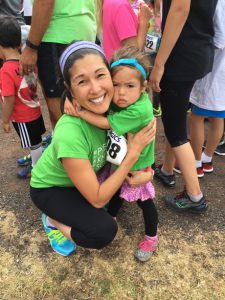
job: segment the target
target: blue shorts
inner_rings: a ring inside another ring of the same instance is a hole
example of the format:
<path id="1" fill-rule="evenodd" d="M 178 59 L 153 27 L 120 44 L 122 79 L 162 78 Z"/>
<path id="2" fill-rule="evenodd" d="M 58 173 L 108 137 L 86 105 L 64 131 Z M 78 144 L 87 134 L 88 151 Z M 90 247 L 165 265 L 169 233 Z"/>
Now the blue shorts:
<path id="1" fill-rule="evenodd" d="M 225 118 L 225 110 L 223 111 L 217 111 L 204 109 L 197 106 L 193 104 L 192 105 L 191 109 L 194 114 L 205 117 L 210 117 L 221 118 Z"/>

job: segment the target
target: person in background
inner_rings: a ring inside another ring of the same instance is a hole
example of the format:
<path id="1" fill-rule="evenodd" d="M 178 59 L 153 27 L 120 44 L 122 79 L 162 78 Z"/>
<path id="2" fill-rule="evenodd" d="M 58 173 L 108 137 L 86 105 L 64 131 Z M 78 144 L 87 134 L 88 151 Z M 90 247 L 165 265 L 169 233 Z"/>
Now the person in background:
<path id="1" fill-rule="evenodd" d="M 31 175 L 31 170 L 38 160 L 42 153 L 42 135 L 46 131 L 41 113 L 39 100 L 37 94 L 37 73 L 34 71 L 28 75 L 22 76 L 19 73 L 19 59 L 20 55 L 19 51 L 21 43 L 21 29 L 17 20 L 15 17 L 7 16 L 0 16 L 0 57 L 5 61 L 0 71 L 0 89 L 3 100 L 3 129 L 6 133 L 10 133 L 11 131 L 10 121 L 12 121 L 13 126 L 20 138 L 22 147 L 25 148 L 30 148 L 31 158 L 31 164 L 30 166 L 19 171 L 17 174 L 20 178 L 29 178 Z"/>
<path id="2" fill-rule="evenodd" d="M 84 1 L 78 0 L 48 0 L 44 1 L 40 0 L 34 0 L 33 5 L 33 11 L 31 27 L 27 42 L 20 61 L 23 73 L 26 74 L 33 71 L 37 64 L 39 72 L 39 76 L 42 86 L 44 95 L 46 100 L 53 129 L 61 115 L 60 106 L 60 98 L 64 88 L 63 78 L 62 77 L 58 62 L 60 56 L 64 49 L 74 40 L 82 40 L 95 41 L 97 25 L 96 27 L 95 6 L 94 1 L 88 0 Z"/>
<path id="3" fill-rule="evenodd" d="M 31 0 L 23 0 L 23 12 L 25 21 L 27 25 L 31 25 L 32 13 L 32 9 L 33 1 Z"/>
<path id="4" fill-rule="evenodd" d="M 225 0 L 218 0 L 214 20 L 215 35 L 214 38 L 215 51 L 214 60 L 212 71 L 203 78 L 197 81 L 194 86 L 191 93 L 190 100 L 192 104 L 191 123 L 190 138 L 192 147 L 195 155 L 198 177 L 203 177 L 205 173 L 212 173 L 214 170 L 212 159 L 214 153 L 224 131 L 225 105 L 225 17 L 224 19 L 225 4 Z M 208 117 L 209 123 L 209 128 L 204 151 L 202 151 L 204 140 L 204 119 Z"/>
<path id="5" fill-rule="evenodd" d="M 187 137 L 186 113 L 188 109 L 191 90 L 196 80 L 202 78 L 212 70 L 214 52 L 213 37 L 214 33 L 213 18 L 217 2 L 217 0 L 208 1 L 200 0 L 163 0 L 162 3 L 163 10 L 162 15 L 162 37 L 161 42 L 150 78 L 151 86 L 155 92 L 160 92 L 160 101 L 162 112 L 162 117 L 166 138 L 166 151 L 163 165 L 156 167 L 154 176 L 164 184 L 169 187 L 173 187 L 175 183 L 173 170 L 175 159 L 181 170 L 185 184 L 185 189 L 181 194 L 175 195 L 169 195 L 163 198 L 167 205 L 179 211 L 187 211 L 199 213 L 206 211 L 208 206 L 207 202 L 201 190 L 198 179 L 195 164 L 195 159 L 193 151 Z"/>
<path id="6" fill-rule="evenodd" d="M 98 31 L 101 32 L 102 30 L 102 38 L 103 48 L 106 55 L 108 61 L 109 61 L 113 53 L 117 50 L 123 46 L 128 45 L 134 46 L 141 50 L 145 49 L 144 48 L 149 23 L 150 15 L 151 17 L 150 11 L 147 5 L 143 4 L 140 11 L 139 18 L 135 13 L 131 6 L 132 1 L 124 0 L 97 0 L 98 22 Z"/>

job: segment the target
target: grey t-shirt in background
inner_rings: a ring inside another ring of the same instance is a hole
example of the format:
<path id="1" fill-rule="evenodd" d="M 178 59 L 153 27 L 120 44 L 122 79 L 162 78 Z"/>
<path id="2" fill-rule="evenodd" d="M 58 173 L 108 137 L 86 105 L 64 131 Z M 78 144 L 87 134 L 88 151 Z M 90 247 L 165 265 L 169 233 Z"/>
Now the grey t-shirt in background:
<path id="1" fill-rule="evenodd" d="M 15 16 L 17 19 L 20 25 L 24 25 L 25 23 L 25 22 L 21 13 L 22 5 L 22 1 L 20 0 L 0 0 L 0 15 L 4 15 Z"/>

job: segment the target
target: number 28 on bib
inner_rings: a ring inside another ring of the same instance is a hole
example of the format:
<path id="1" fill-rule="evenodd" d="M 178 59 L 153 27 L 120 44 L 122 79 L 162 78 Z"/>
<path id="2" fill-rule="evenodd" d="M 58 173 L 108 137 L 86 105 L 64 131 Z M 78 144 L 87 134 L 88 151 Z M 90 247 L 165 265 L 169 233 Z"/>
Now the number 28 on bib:
<path id="1" fill-rule="evenodd" d="M 127 142 L 125 137 L 123 136 L 118 136 L 114 131 L 110 130 L 109 129 L 107 136 L 107 161 L 111 163 L 116 165 L 120 165 L 126 155 L 127 151 Z"/>

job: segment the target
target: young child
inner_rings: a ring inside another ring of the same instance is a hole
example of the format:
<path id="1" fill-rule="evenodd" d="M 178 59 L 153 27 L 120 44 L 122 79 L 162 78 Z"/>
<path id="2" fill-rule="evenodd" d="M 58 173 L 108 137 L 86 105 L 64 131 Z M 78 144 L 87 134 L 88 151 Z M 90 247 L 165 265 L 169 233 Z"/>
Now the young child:
<path id="1" fill-rule="evenodd" d="M 78 105 L 77 114 L 86 121 L 98 127 L 105 129 L 110 129 L 108 143 L 108 160 L 113 163 L 119 164 L 126 155 L 126 145 L 124 138 L 128 132 L 135 133 L 148 124 L 153 118 L 153 110 L 151 102 L 146 92 L 147 82 L 147 78 L 150 66 L 148 57 L 141 51 L 131 46 L 119 49 L 112 57 L 111 66 L 112 78 L 114 86 L 114 91 L 113 102 L 111 106 L 107 118 L 82 109 Z M 140 261 L 147 261 L 156 249 L 158 243 L 157 230 L 158 218 L 156 208 L 153 201 L 155 194 L 154 188 L 151 181 L 138 187 L 132 187 L 125 181 L 120 192 L 120 197 L 114 197 L 109 204 L 108 211 L 112 216 L 116 218 L 118 212 L 123 203 L 123 199 L 129 202 L 136 201 L 141 210 L 142 208 L 145 226 L 145 235 L 143 240 L 139 245 L 135 255 Z M 151 166 L 154 162 L 154 142 L 150 142 L 141 153 L 138 160 L 131 169 L 131 171 L 145 170 L 147 171 L 151 170 Z M 97 102 L 101 103 L 101 99 L 96 99 Z"/>
<path id="2" fill-rule="evenodd" d="M 215 28 L 214 43 L 215 47 L 214 60 L 212 71 L 203 78 L 196 81 L 191 93 L 190 100 L 192 104 L 191 125 L 191 144 L 195 155 L 197 172 L 199 177 L 203 177 L 205 173 L 212 173 L 214 169 L 212 160 L 214 152 L 219 142 L 224 131 L 225 105 L 225 21 L 224 17 L 225 1 L 219 0 L 218 1 L 214 17 L 214 30 Z M 207 140 L 204 151 L 202 153 L 202 148 L 204 140 L 204 121 L 205 117 L 208 117 L 209 125 Z"/>
<path id="3" fill-rule="evenodd" d="M 23 148 L 29 147 L 30 149 L 32 164 L 25 168 L 24 168 L 17 173 L 20 178 L 29 178 L 31 175 L 31 170 L 41 155 L 42 154 L 41 137 L 45 130 L 43 119 L 41 113 L 39 100 L 37 94 L 37 74 L 33 72 L 26 76 L 21 76 L 19 72 L 19 51 L 21 43 L 21 29 L 16 19 L 16 18 L 8 16 L 0 16 L 0 56 L 4 61 L 3 65 L 0 71 L 0 90 L 3 101 L 3 130 L 7 133 L 11 133 L 10 120 L 11 120 L 14 127 L 21 140 L 21 144 Z"/>

